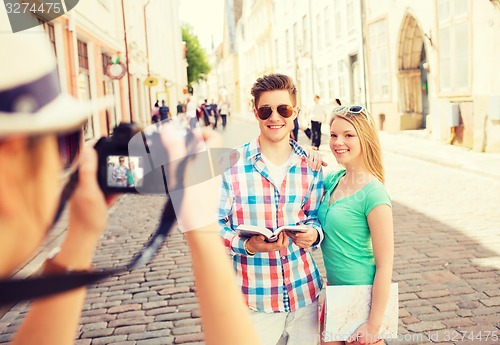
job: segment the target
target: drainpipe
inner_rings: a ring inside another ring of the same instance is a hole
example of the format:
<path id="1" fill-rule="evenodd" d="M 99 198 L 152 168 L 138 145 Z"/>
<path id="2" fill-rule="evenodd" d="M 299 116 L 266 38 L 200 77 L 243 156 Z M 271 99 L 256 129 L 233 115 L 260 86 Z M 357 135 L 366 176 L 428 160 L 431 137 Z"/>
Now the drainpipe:
<path id="1" fill-rule="evenodd" d="M 124 7 L 124 0 L 121 0 L 122 9 L 122 13 L 123 27 L 124 33 L 125 53 L 127 73 L 128 92 L 129 104 L 130 122 L 134 122 L 133 121 L 132 100 L 131 93 L 130 72 L 129 74 L 129 58 L 128 47 L 127 34 L 126 23 Z"/>
<path id="2" fill-rule="evenodd" d="M 144 27 L 145 37 L 146 51 L 147 67 L 147 71 L 148 79 L 150 76 L 150 70 L 149 51 L 148 36 L 147 23 L 146 16 L 147 8 L 149 5 L 151 0 L 148 0 L 146 4 L 144 6 Z M 151 100 L 151 87 L 148 87 L 148 103 L 149 109 L 152 109 Z"/>
<path id="3" fill-rule="evenodd" d="M 316 95 L 316 91 L 315 84 L 316 86 L 315 77 L 315 60 L 314 62 L 315 50 L 313 44 L 314 43 L 313 36 L 313 28 L 312 21 L 313 19 L 312 4 L 311 0 L 309 0 L 308 4 L 309 8 L 310 19 L 309 22 L 310 29 L 311 55 L 311 76 L 312 86 L 313 96 Z"/>
<path id="4" fill-rule="evenodd" d="M 361 23 L 362 50 L 363 74 L 364 99 L 364 103 L 365 109 L 368 109 L 368 102 L 367 81 L 367 73 L 366 75 L 367 70 L 366 41 L 365 31 L 366 17 L 365 0 L 360 0 Z"/>

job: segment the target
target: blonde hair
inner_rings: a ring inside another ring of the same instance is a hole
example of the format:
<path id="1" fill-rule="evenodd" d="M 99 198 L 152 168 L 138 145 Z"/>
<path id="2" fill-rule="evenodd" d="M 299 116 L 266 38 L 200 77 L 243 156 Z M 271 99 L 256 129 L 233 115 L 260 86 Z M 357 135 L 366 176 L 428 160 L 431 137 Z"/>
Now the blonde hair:
<path id="1" fill-rule="evenodd" d="M 330 119 L 329 125 L 331 126 L 335 118 L 339 117 L 350 123 L 354 128 L 359 138 L 361 146 L 361 153 L 364 164 L 368 171 L 372 174 L 383 184 L 385 180 L 384 175 L 384 170 L 382 162 L 382 156 L 380 143 L 376 128 L 375 127 L 375 123 L 371 115 L 364 109 L 359 113 L 351 113 L 347 110 L 344 112 L 333 113 Z"/>

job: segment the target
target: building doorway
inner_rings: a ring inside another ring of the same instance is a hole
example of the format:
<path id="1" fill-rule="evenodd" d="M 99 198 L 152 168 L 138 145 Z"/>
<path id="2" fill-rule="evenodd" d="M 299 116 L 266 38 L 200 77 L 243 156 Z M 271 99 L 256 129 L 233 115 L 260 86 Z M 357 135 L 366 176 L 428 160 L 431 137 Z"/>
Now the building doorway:
<path id="1" fill-rule="evenodd" d="M 398 107 L 400 115 L 400 128 L 401 130 L 426 128 L 425 117 L 429 112 L 427 73 L 427 63 L 422 31 L 413 16 L 407 14 L 403 22 L 400 34 L 398 58 L 398 90 L 399 102 Z"/>

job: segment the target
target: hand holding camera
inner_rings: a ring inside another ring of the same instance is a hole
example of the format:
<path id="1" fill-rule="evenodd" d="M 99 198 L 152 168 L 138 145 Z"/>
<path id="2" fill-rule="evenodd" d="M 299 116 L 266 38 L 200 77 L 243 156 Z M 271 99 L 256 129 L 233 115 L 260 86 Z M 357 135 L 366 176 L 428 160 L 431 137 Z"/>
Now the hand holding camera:
<path id="1" fill-rule="evenodd" d="M 183 158 L 189 156 L 185 171 L 183 187 L 171 190 L 169 195 L 174 204 L 179 226 L 183 232 L 201 228 L 217 222 L 217 212 L 221 186 L 221 180 L 219 158 L 214 152 L 213 148 L 222 146 L 222 136 L 207 128 L 195 128 L 189 140 L 184 146 L 184 137 L 170 125 L 162 127 L 161 138 L 170 156 L 170 161 L 168 165 L 170 179 L 166 182 L 170 186 L 179 186 L 178 173 Z M 189 152 L 187 147 L 193 147 Z"/>
<path id="2" fill-rule="evenodd" d="M 222 144 L 222 139 L 217 133 L 204 129 L 197 128 L 190 130 L 171 123 L 163 123 L 161 127 L 154 125 L 142 129 L 132 124 L 121 124 L 116 128 L 111 139 L 102 138 L 96 145 L 99 158 L 98 180 L 101 188 L 106 194 L 117 193 L 168 194 L 173 204 L 180 228 L 184 232 L 216 222 L 221 180 L 220 174 L 237 160 L 236 156 L 229 159 L 221 159 L 221 156 L 229 155 L 231 149 L 214 149 Z M 123 182 L 127 175 L 130 179 L 128 184 Z"/>

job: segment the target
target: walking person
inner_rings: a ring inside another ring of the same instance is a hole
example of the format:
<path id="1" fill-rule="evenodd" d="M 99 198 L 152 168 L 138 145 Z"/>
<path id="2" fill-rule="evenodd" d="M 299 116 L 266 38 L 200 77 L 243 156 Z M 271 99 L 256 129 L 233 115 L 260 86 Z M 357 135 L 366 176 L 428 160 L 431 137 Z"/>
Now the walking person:
<path id="1" fill-rule="evenodd" d="M 165 100 L 162 100 L 162 104 L 160 108 L 159 109 L 160 120 L 161 122 L 166 121 L 168 121 L 170 117 L 170 110 L 168 106 L 166 105 Z"/>
<path id="2" fill-rule="evenodd" d="M 259 137 L 237 148 L 240 158 L 236 164 L 223 174 L 223 188 L 219 210 L 219 222 L 224 243 L 230 253 L 236 271 L 237 279 L 249 308 L 252 320 L 262 344 L 269 345 L 284 344 L 293 345 L 316 344 L 318 332 L 318 313 L 317 298 L 322 286 L 321 277 L 311 253 L 322 242 L 323 234 L 317 218 L 317 211 L 323 192 L 322 171 L 308 169 L 306 152 L 289 136 L 297 113 L 296 102 L 296 89 L 291 78 L 281 74 L 270 74 L 257 79 L 251 90 L 254 100 L 254 115 L 260 127 Z M 262 235 L 243 239 L 236 234 L 235 228 L 242 224 L 263 227 L 273 231 L 284 225 L 305 224 L 309 230 L 305 233 L 296 234 L 281 232 L 276 242 L 268 243 Z"/>
<path id="3" fill-rule="evenodd" d="M 381 334 L 380 328 L 388 301 L 393 268 L 394 247 L 392 209 L 390 198 L 384 186 L 384 172 L 379 141 L 373 118 L 361 105 L 335 108 L 330 124 L 330 148 L 338 163 L 345 168 L 338 171 L 329 173 L 325 179 L 325 195 L 318 212 L 318 217 L 321 222 L 325 237 L 321 247 L 329 285 L 373 285 L 372 301 L 369 319 L 349 338 L 350 343 L 356 339 L 362 344 L 383 343 L 375 336 Z M 322 344 L 344 344 L 344 342 L 322 342 Z"/>
<path id="4" fill-rule="evenodd" d="M 193 129 L 197 126 L 198 122 L 197 113 L 197 108 L 196 104 L 193 100 L 191 96 L 187 98 L 186 111 L 186 118 L 189 123 L 190 128 Z"/>
<path id="5" fill-rule="evenodd" d="M 297 112 L 297 115 L 295 119 L 294 120 L 294 127 L 291 133 L 291 138 L 296 141 L 298 142 L 298 134 L 300 126 L 299 124 L 300 108 Z"/>
<path id="6" fill-rule="evenodd" d="M 318 150 L 321 143 L 321 127 L 322 123 L 326 121 L 327 114 L 327 110 L 325 106 L 320 102 L 320 98 L 317 94 L 314 97 L 314 104 L 311 109 L 310 114 L 311 126 L 311 130 L 312 150 Z"/>
<path id="7" fill-rule="evenodd" d="M 212 108 L 210 104 L 209 105 L 207 99 L 205 99 L 203 105 L 202 103 L 201 108 L 203 115 L 204 123 L 207 128 L 210 124 L 210 117 L 212 114 Z"/>
<path id="8" fill-rule="evenodd" d="M 210 107 L 211 107 L 211 111 L 214 117 L 214 122 L 213 129 L 216 129 L 217 127 L 219 115 L 219 108 L 217 104 L 217 102 L 216 104 L 213 98 Z"/>
<path id="9" fill-rule="evenodd" d="M 159 106 L 159 101 L 157 100 L 154 105 L 153 109 L 151 111 L 151 123 L 154 124 L 159 122 L 160 121 Z"/>
<path id="10" fill-rule="evenodd" d="M 221 99 L 223 100 L 219 101 L 219 111 L 222 123 L 223 129 L 225 129 L 227 122 L 227 116 L 229 112 L 229 105 L 226 99 Z"/>
<path id="11" fill-rule="evenodd" d="M 177 114 L 177 116 L 183 116 L 181 115 L 185 112 L 184 110 L 184 106 L 179 100 L 176 108 Z"/>

